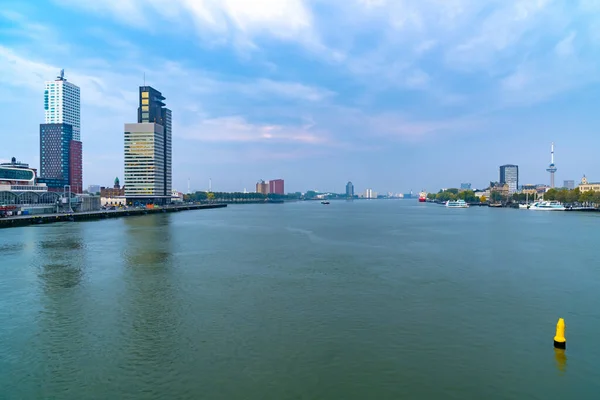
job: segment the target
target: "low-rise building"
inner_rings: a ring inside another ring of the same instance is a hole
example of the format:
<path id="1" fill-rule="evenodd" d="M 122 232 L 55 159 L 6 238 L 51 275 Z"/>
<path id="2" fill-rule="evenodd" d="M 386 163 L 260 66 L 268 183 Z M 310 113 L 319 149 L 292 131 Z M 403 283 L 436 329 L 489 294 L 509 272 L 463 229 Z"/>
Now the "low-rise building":
<path id="1" fill-rule="evenodd" d="M 578 187 L 580 191 L 581 192 L 592 191 L 596 192 L 600 192 L 600 182 L 589 182 L 585 175 L 584 175 Z"/>

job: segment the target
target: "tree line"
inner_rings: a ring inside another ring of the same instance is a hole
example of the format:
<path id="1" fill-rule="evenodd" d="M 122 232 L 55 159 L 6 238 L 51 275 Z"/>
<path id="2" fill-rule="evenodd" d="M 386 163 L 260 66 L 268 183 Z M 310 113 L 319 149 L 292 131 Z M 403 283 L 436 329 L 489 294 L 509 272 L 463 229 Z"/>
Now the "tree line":
<path id="1" fill-rule="evenodd" d="M 438 201 L 445 202 L 449 200 L 463 200 L 468 203 L 478 203 L 482 201 L 480 198 L 475 195 L 474 191 L 468 190 L 461 191 L 458 189 L 450 188 L 452 189 L 441 190 L 436 194 L 430 192 L 427 196 L 428 199 Z"/>
<path id="2" fill-rule="evenodd" d="M 596 192 L 592 190 L 583 192 L 578 188 L 571 190 L 562 188 L 564 189 L 549 189 L 544 195 L 544 200 L 555 200 L 564 203 L 570 204 L 574 203 L 589 204 L 587 205 L 596 204 L 600 204 L 600 192 Z"/>
<path id="3" fill-rule="evenodd" d="M 257 202 L 271 200 L 296 200 L 300 199 L 300 194 L 296 193 L 292 194 L 283 195 L 271 193 L 267 195 L 261 193 L 223 192 L 211 192 L 200 191 L 193 193 L 184 195 L 184 201 L 189 202 L 207 202 L 211 201 L 220 202 Z"/>

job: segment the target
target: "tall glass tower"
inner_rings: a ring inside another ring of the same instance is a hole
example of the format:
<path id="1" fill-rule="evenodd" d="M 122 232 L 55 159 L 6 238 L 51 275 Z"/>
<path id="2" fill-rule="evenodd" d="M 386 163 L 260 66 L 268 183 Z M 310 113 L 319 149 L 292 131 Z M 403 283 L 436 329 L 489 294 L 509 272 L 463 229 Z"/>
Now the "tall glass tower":
<path id="1" fill-rule="evenodd" d="M 499 179 L 500 184 L 507 184 L 509 188 L 509 194 L 513 194 L 518 191 L 519 181 L 519 174 L 517 165 L 504 165 L 500 167 L 500 181 Z"/>

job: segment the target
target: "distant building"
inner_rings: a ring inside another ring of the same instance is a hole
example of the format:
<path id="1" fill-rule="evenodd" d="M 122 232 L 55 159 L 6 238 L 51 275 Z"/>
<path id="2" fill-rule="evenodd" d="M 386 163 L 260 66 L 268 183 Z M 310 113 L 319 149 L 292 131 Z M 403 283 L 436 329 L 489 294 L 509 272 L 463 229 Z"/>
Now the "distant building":
<path id="1" fill-rule="evenodd" d="M 256 193 L 261 193 L 259 194 L 267 195 L 269 192 L 269 184 L 268 184 L 263 180 L 261 180 L 257 182 L 256 187 Z"/>
<path id="2" fill-rule="evenodd" d="M 530 184 L 523 184 L 522 187 L 521 192 L 525 194 L 529 194 L 531 195 L 536 194 L 538 193 L 536 185 Z"/>
<path id="3" fill-rule="evenodd" d="M 472 186 L 471 183 L 461 183 L 460 185 L 460 189 L 463 190 L 471 190 Z"/>
<path id="4" fill-rule="evenodd" d="M 352 183 L 352 182 L 349 181 L 346 186 L 346 197 L 353 197 L 354 195 L 354 187 Z"/>
<path id="5" fill-rule="evenodd" d="M 564 182 L 563 187 L 569 190 L 573 190 L 575 187 L 575 185 L 574 180 L 564 180 Z"/>
<path id="6" fill-rule="evenodd" d="M 496 192 L 501 194 L 502 196 L 507 197 L 510 195 L 510 188 L 508 184 L 506 183 L 495 182 L 491 182 L 490 185 L 490 196 L 492 195 L 491 194 Z"/>
<path id="7" fill-rule="evenodd" d="M 269 193 L 277 194 L 279 195 L 283 195 L 285 194 L 284 187 L 284 180 L 282 179 L 275 179 L 277 180 L 273 180 L 269 181 Z"/>
<path id="8" fill-rule="evenodd" d="M 511 195 L 517 192 L 519 184 L 519 176 L 518 165 L 506 165 L 500 166 L 500 178 L 499 183 L 503 185 L 503 184 L 507 184 L 509 189 L 509 194 Z"/>
<path id="9" fill-rule="evenodd" d="M 369 199 L 376 199 L 378 194 L 371 189 L 366 189 L 364 194 L 364 198 Z"/>
<path id="10" fill-rule="evenodd" d="M 578 187 L 581 192 L 592 191 L 596 192 L 600 192 L 600 183 L 589 182 L 585 175 L 584 175 Z"/>
<path id="11" fill-rule="evenodd" d="M 89 192 L 87 193 L 94 194 L 100 192 L 101 186 L 99 185 L 89 185 L 87 191 Z"/>

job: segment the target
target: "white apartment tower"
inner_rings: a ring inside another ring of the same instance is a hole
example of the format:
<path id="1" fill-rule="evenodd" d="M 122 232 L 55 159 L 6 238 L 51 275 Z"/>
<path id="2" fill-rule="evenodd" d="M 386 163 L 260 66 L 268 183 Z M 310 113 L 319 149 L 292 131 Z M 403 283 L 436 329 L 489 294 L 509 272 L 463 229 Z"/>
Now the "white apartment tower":
<path id="1" fill-rule="evenodd" d="M 44 98 L 45 120 L 45 124 L 60 124 L 64 123 L 72 126 L 73 140 L 81 141 L 80 124 L 80 88 L 64 79 L 64 70 L 61 70 L 60 75 L 53 81 L 45 81 L 45 88 Z"/>

